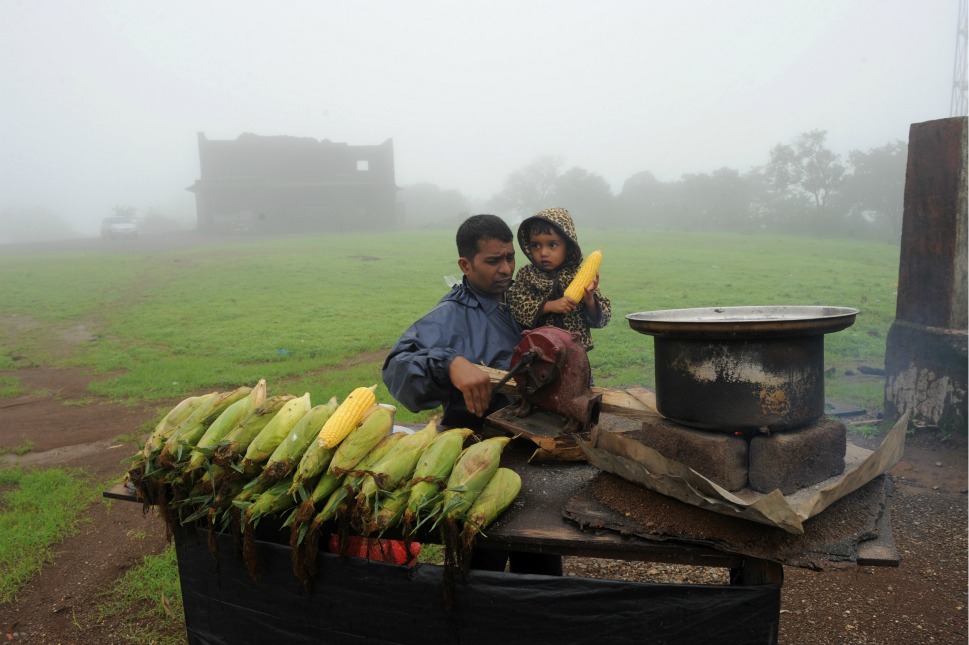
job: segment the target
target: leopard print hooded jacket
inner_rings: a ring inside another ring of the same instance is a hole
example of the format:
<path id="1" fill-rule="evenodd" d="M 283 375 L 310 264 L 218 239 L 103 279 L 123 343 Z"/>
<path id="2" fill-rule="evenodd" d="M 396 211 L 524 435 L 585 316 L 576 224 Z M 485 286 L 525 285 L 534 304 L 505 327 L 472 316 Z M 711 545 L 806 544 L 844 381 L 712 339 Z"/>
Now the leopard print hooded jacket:
<path id="1" fill-rule="evenodd" d="M 525 327 L 555 326 L 578 334 L 580 344 L 588 351 L 594 346 L 589 328 L 604 328 L 611 320 L 611 303 L 597 287 L 594 296 L 597 306 L 595 311 L 588 311 L 582 302 L 571 314 L 540 314 L 542 307 L 546 301 L 561 298 L 569 284 L 576 274 L 583 259 L 572 218 L 567 209 L 551 207 L 521 221 L 517 234 L 518 243 L 530 263 L 520 268 L 513 284 L 506 294 L 506 301 L 516 320 Z M 552 225 L 569 244 L 565 262 L 557 269 L 551 272 L 542 270 L 532 262 L 528 248 L 530 224 L 539 218 Z"/>

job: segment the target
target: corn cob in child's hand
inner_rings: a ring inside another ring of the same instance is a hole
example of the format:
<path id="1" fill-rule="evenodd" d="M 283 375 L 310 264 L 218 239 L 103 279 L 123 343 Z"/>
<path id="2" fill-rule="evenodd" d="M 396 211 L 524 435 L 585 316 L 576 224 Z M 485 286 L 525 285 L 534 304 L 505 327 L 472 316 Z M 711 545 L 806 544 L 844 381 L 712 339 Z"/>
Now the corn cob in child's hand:
<path id="1" fill-rule="evenodd" d="M 577 273 L 565 291 L 564 296 L 572 302 L 577 304 L 583 300 L 586 290 L 593 282 L 598 272 L 602 258 L 601 251 L 597 250 L 588 255 L 581 265 Z"/>

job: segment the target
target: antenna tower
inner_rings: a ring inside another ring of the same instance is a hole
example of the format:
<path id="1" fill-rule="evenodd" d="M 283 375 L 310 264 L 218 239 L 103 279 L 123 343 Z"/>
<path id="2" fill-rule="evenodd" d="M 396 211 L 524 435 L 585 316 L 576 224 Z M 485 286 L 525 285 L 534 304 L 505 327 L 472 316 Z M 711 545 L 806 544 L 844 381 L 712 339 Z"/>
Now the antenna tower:
<path id="1" fill-rule="evenodd" d="M 969 101 L 967 101 L 967 22 L 967 0 L 959 0 L 959 13 L 957 27 L 953 82 L 950 115 L 952 117 L 969 115 Z"/>

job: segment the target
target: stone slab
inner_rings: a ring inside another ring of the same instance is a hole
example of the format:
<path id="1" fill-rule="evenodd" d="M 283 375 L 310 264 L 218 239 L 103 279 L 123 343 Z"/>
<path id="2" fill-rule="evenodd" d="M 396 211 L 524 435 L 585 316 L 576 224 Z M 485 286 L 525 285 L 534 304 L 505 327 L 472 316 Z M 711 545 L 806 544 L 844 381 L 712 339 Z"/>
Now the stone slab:
<path id="1" fill-rule="evenodd" d="M 844 472 L 847 441 L 847 427 L 841 422 L 833 419 L 823 418 L 804 427 L 771 434 L 754 436 L 750 441 L 748 463 L 749 488 L 762 493 L 768 493 L 778 490 L 787 495 Z"/>

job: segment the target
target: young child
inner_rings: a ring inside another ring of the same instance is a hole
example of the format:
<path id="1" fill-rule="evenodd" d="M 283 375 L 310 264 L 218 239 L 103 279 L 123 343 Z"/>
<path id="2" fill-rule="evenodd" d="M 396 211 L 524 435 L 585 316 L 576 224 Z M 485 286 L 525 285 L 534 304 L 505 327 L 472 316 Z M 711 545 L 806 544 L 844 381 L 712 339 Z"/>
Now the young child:
<path id="1" fill-rule="evenodd" d="M 506 302 L 517 321 L 525 327 L 555 326 L 578 334 L 580 344 L 588 351 L 593 348 L 590 328 L 604 328 L 611 320 L 611 303 L 598 288 L 598 274 L 585 293 L 582 302 L 576 304 L 564 297 L 564 293 L 581 265 L 583 258 L 570 212 L 563 208 L 545 209 L 521 222 L 517 234 L 518 243 L 531 263 L 520 267 L 514 283 L 506 293 Z"/>

